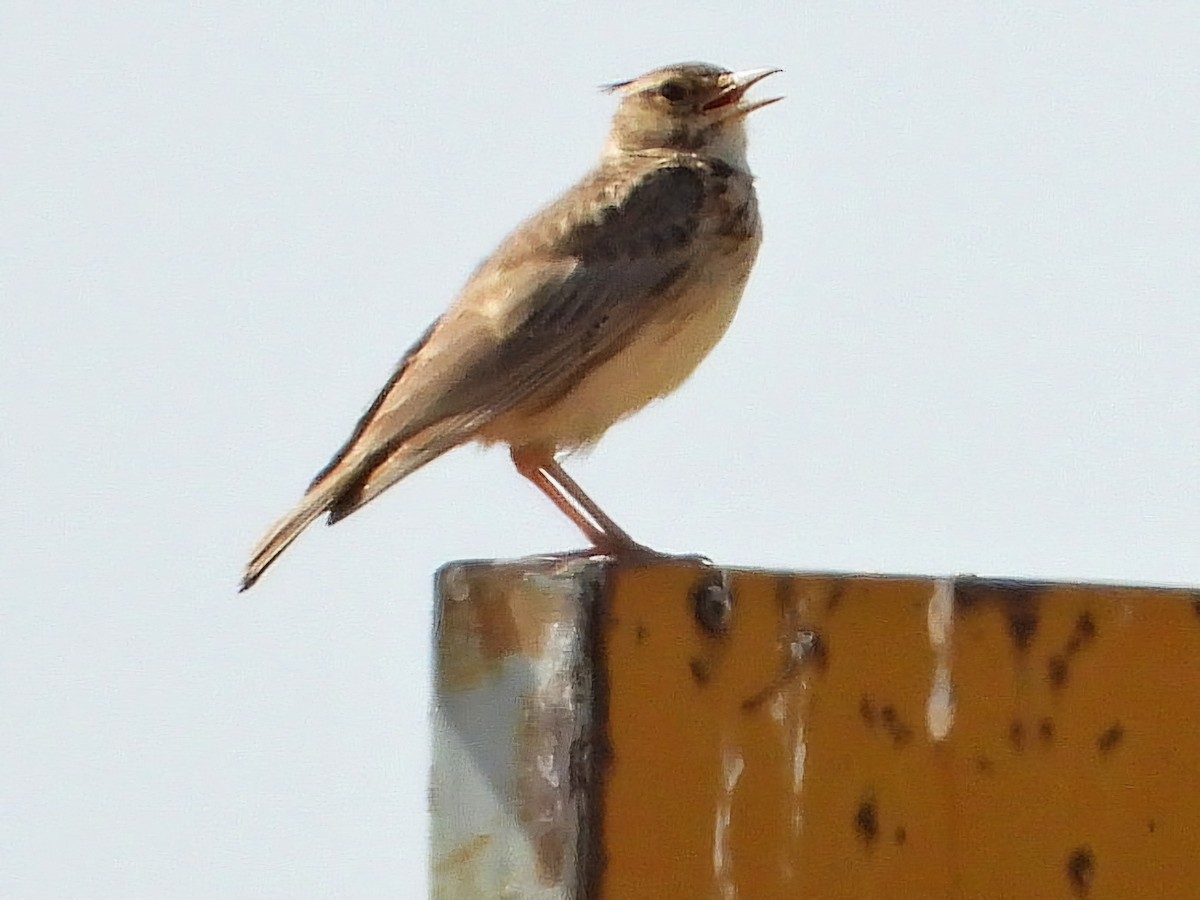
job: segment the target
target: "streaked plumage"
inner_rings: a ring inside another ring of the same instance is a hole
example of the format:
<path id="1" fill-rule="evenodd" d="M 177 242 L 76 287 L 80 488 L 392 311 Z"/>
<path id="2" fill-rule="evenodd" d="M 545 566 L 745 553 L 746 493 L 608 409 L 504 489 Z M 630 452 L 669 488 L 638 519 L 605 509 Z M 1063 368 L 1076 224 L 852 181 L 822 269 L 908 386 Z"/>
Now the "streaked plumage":
<path id="1" fill-rule="evenodd" d="M 517 468 L 543 490 L 601 550 L 638 546 L 594 505 L 554 461 L 557 453 L 592 444 L 610 425 L 678 387 L 723 334 L 734 313 L 760 243 L 761 233 L 752 180 L 745 163 L 744 115 L 769 102 L 741 103 L 745 90 L 772 70 L 736 74 L 702 63 L 664 68 L 610 88 L 624 96 L 599 166 L 554 203 L 523 223 L 473 274 L 450 309 L 412 347 L 336 456 L 316 477 L 298 506 L 272 527 L 254 551 L 241 585 L 245 590 L 308 524 L 325 511 L 335 523 L 426 463 L 469 439 L 509 444 Z"/>

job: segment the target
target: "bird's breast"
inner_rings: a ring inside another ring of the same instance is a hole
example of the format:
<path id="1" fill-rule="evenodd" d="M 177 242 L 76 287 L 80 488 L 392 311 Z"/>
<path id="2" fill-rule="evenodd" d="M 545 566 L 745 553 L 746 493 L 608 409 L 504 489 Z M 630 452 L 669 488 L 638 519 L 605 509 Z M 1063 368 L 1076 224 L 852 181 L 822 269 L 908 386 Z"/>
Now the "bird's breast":
<path id="1" fill-rule="evenodd" d="M 752 195 L 737 215 L 720 219 L 721 225 L 707 236 L 712 250 L 701 254 L 671 288 L 672 297 L 661 305 L 661 311 L 632 332 L 624 347 L 581 377 L 575 385 L 548 405 L 532 404 L 517 408 L 490 423 L 479 436 L 485 441 L 566 450 L 592 445 L 611 425 L 680 387 L 724 334 L 734 316 L 761 240 Z"/>

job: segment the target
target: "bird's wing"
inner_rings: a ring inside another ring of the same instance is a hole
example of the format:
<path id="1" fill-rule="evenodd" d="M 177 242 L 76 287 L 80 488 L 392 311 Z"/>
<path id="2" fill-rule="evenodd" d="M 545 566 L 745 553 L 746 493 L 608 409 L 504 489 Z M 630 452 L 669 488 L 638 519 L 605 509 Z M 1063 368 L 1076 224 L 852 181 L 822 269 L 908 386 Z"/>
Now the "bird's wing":
<path id="1" fill-rule="evenodd" d="M 458 302 L 409 355 L 335 460 L 334 467 L 366 450 L 364 472 L 374 469 L 413 438 L 446 449 L 468 439 L 488 422 L 537 396 L 549 401 L 568 393 L 587 373 L 625 347 L 625 336 L 662 311 L 659 301 L 697 263 L 705 228 L 705 199 L 712 174 L 689 164 L 652 168 L 606 203 L 581 203 L 569 194 L 520 229 L 473 278 Z M 349 491 L 334 517 L 340 518 L 396 481 L 368 475 L 372 490 L 354 498 Z M 537 240 L 538 231 L 557 230 L 556 240 Z"/>
<path id="2" fill-rule="evenodd" d="M 483 412 L 489 420 L 536 397 L 554 398 L 565 394 L 591 371 L 625 347 L 625 338 L 645 321 L 663 315 L 662 303 L 670 288 L 697 265 L 714 224 L 704 216 L 711 174 L 692 165 L 656 166 L 625 187 L 623 194 L 604 203 L 589 204 L 551 245 L 550 253 L 534 251 L 515 266 L 479 273 L 487 280 L 495 277 L 498 289 L 478 291 L 479 300 L 465 297 L 467 309 L 487 308 L 501 290 L 508 300 L 498 331 L 502 337 L 486 352 L 470 360 L 457 380 L 447 384 L 429 413 L 436 419 Z M 572 215 L 559 207 L 574 202 L 570 194 L 537 218 L 552 224 Z M 515 291 L 500 286 L 515 275 L 520 288 Z M 536 218 L 530 225 L 536 231 L 540 223 Z"/>
<path id="3" fill-rule="evenodd" d="M 407 353 L 341 449 L 313 481 L 301 502 L 270 529 L 255 549 L 243 579 L 243 588 L 250 586 L 305 527 L 326 510 L 332 523 L 349 514 L 419 467 L 474 436 L 488 422 L 537 396 L 549 402 L 568 393 L 582 378 L 625 346 L 626 336 L 661 311 L 661 297 L 700 261 L 705 236 L 721 227 L 705 210 L 711 179 L 726 177 L 691 163 L 653 165 L 637 177 L 613 180 L 602 170 L 519 228 L 475 274 L 457 301 Z"/>

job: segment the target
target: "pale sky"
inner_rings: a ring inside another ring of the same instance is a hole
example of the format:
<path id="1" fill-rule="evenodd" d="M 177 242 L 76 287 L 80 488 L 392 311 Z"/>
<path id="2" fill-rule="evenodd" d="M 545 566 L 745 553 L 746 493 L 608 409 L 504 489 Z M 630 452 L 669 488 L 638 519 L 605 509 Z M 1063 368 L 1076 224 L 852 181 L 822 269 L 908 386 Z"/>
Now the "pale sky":
<path id="1" fill-rule="evenodd" d="M 0 898 L 424 897 L 432 574 L 445 561 L 571 549 L 581 539 L 498 451 L 460 450 L 434 463 L 334 529 L 313 527 L 247 595 L 234 592 L 248 549 L 335 451 L 398 359 L 507 230 L 586 171 L 600 149 L 615 102 L 595 87 L 677 60 L 786 69 L 762 88 L 788 98 L 752 117 L 750 150 L 767 238 L 731 333 L 681 392 L 614 429 L 593 453 L 567 467 L 630 533 L 661 549 L 704 553 L 721 564 L 793 569 L 1094 579 L 1191 585 L 1200 582 L 1200 21 L 1195 4 L 1057 4 L 1055 11 L 976 3 L 490 4 L 438 6 L 369 3 L 64 4 L 9 1 L 0 14 L 0 410 L 2 414 L 0 548 Z"/>

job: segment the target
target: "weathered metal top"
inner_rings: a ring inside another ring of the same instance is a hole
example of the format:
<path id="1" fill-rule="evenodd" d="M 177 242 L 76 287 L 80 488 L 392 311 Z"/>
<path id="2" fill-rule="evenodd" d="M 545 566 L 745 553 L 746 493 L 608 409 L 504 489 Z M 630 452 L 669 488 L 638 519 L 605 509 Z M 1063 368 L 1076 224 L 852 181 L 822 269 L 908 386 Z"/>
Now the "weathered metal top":
<path id="1" fill-rule="evenodd" d="M 1200 882 L 1200 591 L 981 579 L 809 574 L 720 569 L 692 559 L 649 558 L 640 563 L 552 558 L 451 564 L 439 573 L 433 807 L 432 881 L 438 898 L 871 897 L 1191 896 Z"/>

